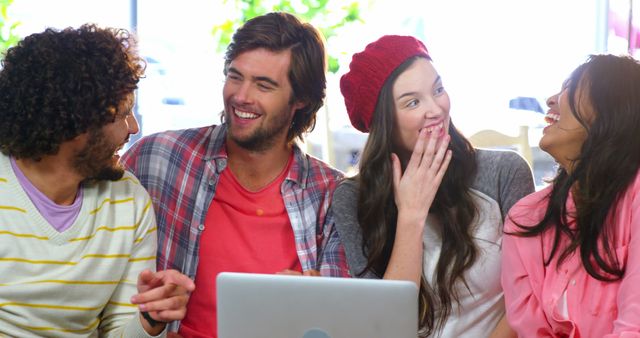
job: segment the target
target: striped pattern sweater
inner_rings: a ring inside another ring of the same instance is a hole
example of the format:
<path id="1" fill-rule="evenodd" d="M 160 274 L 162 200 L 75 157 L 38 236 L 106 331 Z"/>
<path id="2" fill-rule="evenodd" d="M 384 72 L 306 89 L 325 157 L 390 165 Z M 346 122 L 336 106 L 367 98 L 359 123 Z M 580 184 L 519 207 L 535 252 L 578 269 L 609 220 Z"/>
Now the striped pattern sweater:
<path id="1" fill-rule="evenodd" d="M 0 337 L 149 337 L 140 324 L 137 307 L 130 303 L 131 296 L 137 293 L 137 275 L 146 268 L 155 270 L 156 236 L 156 224 L 149 196 L 133 175 L 129 173 L 117 182 L 104 181 L 85 186 L 81 210 L 74 224 L 62 233 L 57 232 L 41 215 L 23 190 L 14 173 L 7 156 L 0 154 Z"/>

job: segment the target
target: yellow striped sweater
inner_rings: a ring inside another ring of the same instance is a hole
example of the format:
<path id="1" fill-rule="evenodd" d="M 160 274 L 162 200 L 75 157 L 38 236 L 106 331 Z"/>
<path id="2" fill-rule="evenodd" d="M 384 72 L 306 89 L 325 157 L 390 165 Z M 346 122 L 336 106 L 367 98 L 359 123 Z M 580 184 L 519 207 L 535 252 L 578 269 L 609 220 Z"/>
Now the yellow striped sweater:
<path id="1" fill-rule="evenodd" d="M 155 269 L 156 227 L 150 197 L 134 176 L 128 172 L 121 180 L 114 182 L 105 181 L 85 186 L 81 210 L 74 224 L 62 233 L 57 232 L 41 215 L 21 187 L 10 165 L 9 158 L 0 154 L 0 337 L 149 337 L 141 327 L 136 306 L 130 303 L 131 296 L 137 293 L 136 283 L 138 274 L 145 268 Z"/>

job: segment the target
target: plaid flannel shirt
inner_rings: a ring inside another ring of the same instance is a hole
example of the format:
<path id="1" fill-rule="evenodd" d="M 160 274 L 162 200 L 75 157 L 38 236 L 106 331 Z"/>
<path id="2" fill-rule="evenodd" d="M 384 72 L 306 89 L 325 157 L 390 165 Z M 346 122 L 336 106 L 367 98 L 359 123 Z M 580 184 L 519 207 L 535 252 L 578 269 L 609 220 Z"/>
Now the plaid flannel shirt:
<path id="1" fill-rule="evenodd" d="M 122 162 L 128 170 L 135 174 L 152 197 L 158 225 L 158 243 L 157 270 L 176 269 L 195 280 L 197 268 L 200 238 L 204 227 L 205 216 L 214 197 L 220 175 L 227 165 L 227 157 L 225 143 L 227 127 L 223 125 L 164 132 L 144 137 L 137 142 L 122 156 Z M 349 273 L 343 247 L 335 230 L 330 201 L 338 181 L 342 176 L 341 172 L 306 154 L 294 145 L 294 161 L 281 187 L 282 196 L 293 229 L 296 249 L 303 271 L 316 269 L 324 276 L 348 277 Z"/>

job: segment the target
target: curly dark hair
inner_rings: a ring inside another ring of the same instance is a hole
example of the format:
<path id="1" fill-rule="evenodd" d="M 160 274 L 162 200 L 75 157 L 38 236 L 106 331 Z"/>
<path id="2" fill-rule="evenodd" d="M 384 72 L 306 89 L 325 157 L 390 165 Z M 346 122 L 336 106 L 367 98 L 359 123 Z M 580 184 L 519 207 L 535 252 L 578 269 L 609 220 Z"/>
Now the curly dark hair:
<path id="1" fill-rule="evenodd" d="M 0 74 L 0 152 L 18 158 L 37 159 L 58 153 L 60 144 L 94 128 L 98 128 L 115 120 L 118 105 L 136 89 L 145 67 L 144 61 L 138 56 L 134 37 L 124 29 L 100 28 L 92 24 L 85 24 L 77 29 L 67 28 L 62 30 L 48 29 L 41 33 L 32 34 L 7 51 Z"/>
<path id="2" fill-rule="evenodd" d="M 293 93 L 289 103 L 300 101 L 305 102 L 305 106 L 296 111 L 286 139 L 290 142 L 297 137 L 301 139 L 303 133 L 312 131 L 315 127 L 317 111 L 322 107 L 326 93 L 326 67 L 327 61 L 323 37 L 321 33 L 309 23 L 303 23 L 294 15 L 282 12 L 272 12 L 248 20 L 242 27 L 235 32 L 225 54 L 225 76 L 230 62 L 244 52 L 261 48 L 276 52 L 289 49 L 291 53 L 291 62 L 288 74 Z"/>

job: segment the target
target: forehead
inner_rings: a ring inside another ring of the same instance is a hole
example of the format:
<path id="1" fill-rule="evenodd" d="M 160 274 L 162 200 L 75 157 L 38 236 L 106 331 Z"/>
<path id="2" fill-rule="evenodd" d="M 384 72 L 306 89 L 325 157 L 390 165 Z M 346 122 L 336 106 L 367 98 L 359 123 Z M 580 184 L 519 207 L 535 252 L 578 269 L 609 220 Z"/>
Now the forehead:
<path id="1" fill-rule="evenodd" d="M 291 51 L 288 49 L 276 52 L 261 48 L 247 51 L 240 54 L 229 63 L 229 68 L 239 72 L 246 77 L 267 77 L 280 83 L 288 80 L 288 76 L 291 59 Z"/>
<path id="2" fill-rule="evenodd" d="M 415 60 L 406 70 L 399 75 L 393 87 L 394 98 L 407 92 L 415 92 L 423 90 L 430 91 L 432 87 L 438 78 L 438 73 L 430 60 L 420 57 Z"/>
<path id="3" fill-rule="evenodd" d="M 135 101 L 135 96 L 134 92 L 131 92 L 126 94 L 122 98 L 120 102 L 118 102 L 116 107 L 110 107 L 109 110 L 112 114 L 117 115 L 127 115 L 133 108 Z"/>

